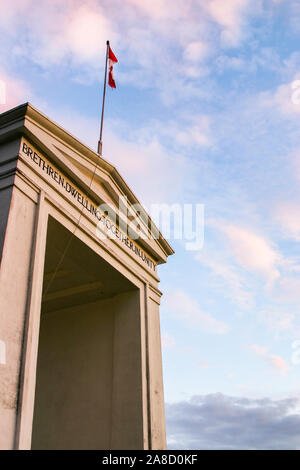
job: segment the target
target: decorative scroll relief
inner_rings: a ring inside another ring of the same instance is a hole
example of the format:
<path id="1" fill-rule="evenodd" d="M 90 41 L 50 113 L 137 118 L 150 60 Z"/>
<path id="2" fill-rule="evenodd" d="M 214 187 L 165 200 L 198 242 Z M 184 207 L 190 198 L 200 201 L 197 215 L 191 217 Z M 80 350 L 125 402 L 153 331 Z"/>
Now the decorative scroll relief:
<path id="1" fill-rule="evenodd" d="M 130 254 L 138 258 L 139 261 L 147 266 L 149 270 L 156 272 L 156 264 L 136 243 L 105 215 L 103 211 L 99 210 L 99 206 L 95 206 L 88 197 L 81 192 L 77 187 L 52 164 L 33 149 L 31 145 L 22 138 L 21 147 L 21 154 L 29 161 L 32 166 L 38 167 L 40 173 L 48 178 L 52 186 L 55 186 L 57 190 L 64 194 L 82 210 L 87 212 L 90 217 L 93 218 L 96 224 L 96 234 L 99 239 L 105 239 L 109 238 L 126 247 Z"/>

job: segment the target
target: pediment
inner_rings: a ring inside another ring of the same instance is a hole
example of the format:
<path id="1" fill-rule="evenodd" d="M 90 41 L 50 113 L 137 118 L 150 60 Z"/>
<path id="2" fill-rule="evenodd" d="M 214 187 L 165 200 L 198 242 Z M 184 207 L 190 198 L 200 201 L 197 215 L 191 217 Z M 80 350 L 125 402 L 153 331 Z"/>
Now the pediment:
<path id="1" fill-rule="evenodd" d="M 97 205 L 105 203 L 119 213 L 119 197 L 127 201 L 125 213 L 120 213 L 120 218 L 134 218 L 138 215 L 132 205 L 139 204 L 138 200 L 121 176 L 115 167 L 37 110 L 28 103 L 1 115 L 0 129 L 6 126 L 11 126 L 10 133 L 20 133 L 47 157 L 60 171 L 74 182 L 83 194 L 88 194 Z M 157 239 L 150 238 L 146 240 L 145 235 L 149 231 L 147 226 L 142 223 L 140 228 L 144 236 L 137 240 L 155 258 L 158 264 L 165 262 L 167 257 L 175 252 L 159 231 Z M 143 209 L 144 218 L 154 225 L 150 218 Z"/>

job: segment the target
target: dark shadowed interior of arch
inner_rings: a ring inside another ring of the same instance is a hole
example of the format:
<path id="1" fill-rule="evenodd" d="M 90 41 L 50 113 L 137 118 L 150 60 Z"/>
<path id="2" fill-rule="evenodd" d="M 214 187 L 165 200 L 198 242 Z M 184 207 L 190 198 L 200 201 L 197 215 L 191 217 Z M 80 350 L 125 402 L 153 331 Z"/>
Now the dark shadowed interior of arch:
<path id="1" fill-rule="evenodd" d="M 32 449 L 90 449 L 137 448 L 137 436 L 142 436 L 142 425 L 141 398 L 142 388 L 141 343 L 140 290 L 122 274 L 74 235 L 69 248 L 61 264 L 57 267 L 63 252 L 70 238 L 70 232 L 53 218 L 49 216 L 45 257 L 43 298 L 41 308 L 32 444 Z M 56 273 L 53 281 L 49 285 L 54 273 Z"/>

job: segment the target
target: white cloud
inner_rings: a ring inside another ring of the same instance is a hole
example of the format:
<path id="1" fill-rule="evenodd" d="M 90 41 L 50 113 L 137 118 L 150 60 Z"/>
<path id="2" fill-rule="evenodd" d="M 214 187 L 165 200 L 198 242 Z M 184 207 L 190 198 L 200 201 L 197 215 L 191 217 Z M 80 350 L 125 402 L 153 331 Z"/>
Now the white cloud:
<path id="1" fill-rule="evenodd" d="M 300 242 L 300 205 L 296 203 L 284 203 L 286 204 L 281 204 L 277 206 L 274 212 L 274 217 L 278 222 L 281 226 L 283 233 L 285 237 L 293 239 Z"/>
<path id="2" fill-rule="evenodd" d="M 212 139 L 210 129 L 211 121 L 209 117 L 205 115 L 194 116 L 190 125 L 185 128 L 183 127 L 175 134 L 175 138 L 179 144 L 189 147 L 194 145 L 197 146 L 210 146 Z"/>
<path id="3" fill-rule="evenodd" d="M 300 305 L 300 279 L 296 277 L 282 277 L 279 282 L 279 286 L 280 290 L 278 293 L 279 298 L 280 298 L 286 301 L 294 302 L 299 303 L 299 307 Z"/>
<path id="4" fill-rule="evenodd" d="M 28 84 L 24 80 L 13 77 L 0 69 L 0 80 L 3 84 L 3 91 L 5 91 L 3 98 L 5 99 L 0 101 L 0 113 L 4 111 L 31 100 L 33 96 L 33 93 Z"/>
<path id="5" fill-rule="evenodd" d="M 241 39 L 246 20 L 247 7 L 249 6 L 249 0 L 209 0 L 205 3 L 205 7 L 214 21 L 220 25 L 222 30 L 221 35 L 221 40 L 225 46 L 237 46 Z"/>
<path id="6" fill-rule="evenodd" d="M 161 144 L 157 138 L 153 136 L 150 140 L 144 141 L 142 139 L 132 140 L 118 137 L 117 133 L 113 132 L 107 128 L 105 132 L 104 153 L 104 157 L 117 166 L 117 168 L 128 182 L 143 204 L 150 205 L 154 203 L 161 203 L 180 200 L 185 188 L 186 177 L 191 174 L 191 164 L 185 156 L 175 151 L 169 151 Z"/>
<path id="7" fill-rule="evenodd" d="M 280 276 L 280 273 L 277 266 L 281 258 L 276 249 L 270 241 L 248 229 L 236 225 L 213 221 L 211 223 L 225 234 L 229 242 L 231 248 L 239 265 L 247 270 L 260 273 L 265 277 L 269 286 Z"/>
<path id="8" fill-rule="evenodd" d="M 201 61 L 207 57 L 211 50 L 210 46 L 206 43 L 202 41 L 196 41 L 189 43 L 186 47 L 184 51 L 184 56 L 187 61 L 193 62 L 197 62 Z"/>
<path id="9" fill-rule="evenodd" d="M 222 280 L 223 291 L 224 295 L 240 307 L 248 309 L 253 305 L 254 300 L 253 295 L 250 291 L 247 283 L 243 276 L 238 271 L 235 266 L 226 259 L 222 260 L 220 258 L 220 248 L 219 251 L 218 260 L 211 250 L 208 253 L 205 249 L 197 254 L 196 259 L 203 265 L 210 269 L 214 277 Z"/>
<path id="10" fill-rule="evenodd" d="M 189 66 L 178 60 L 173 48 L 179 48 L 183 52 L 186 46 L 196 40 L 203 23 L 201 17 L 193 17 L 190 9 L 184 8 L 185 1 L 174 2 L 159 0 L 152 2 L 122 1 L 118 0 L 98 2 L 94 0 L 86 0 L 80 3 L 76 0 L 36 2 L 32 0 L 23 1 L 17 0 L 11 2 L 3 0 L 0 5 L 0 20 L 1 42 L 0 61 L 9 65 L 22 62 L 38 64 L 45 71 L 54 71 L 58 67 L 67 71 L 73 79 L 85 83 L 102 80 L 105 54 L 106 40 L 109 39 L 119 60 L 117 77 L 118 83 L 132 84 L 136 87 L 145 88 L 156 88 L 160 90 L 162 100 L 166 103 L 177 101 L 179 97 L 187 97 L 197 94 L 203 95 L 204 91 L 185 81 L 196 80 L 209 72 L 207 67 Z M 180 21 L 184 15 L 188 21 Z"/>
<path id="11" fill-rule="evenodd" d="M 159 88 L 164 104 L 176 103 L 180 99 L 196 98 L 211 95 L 211 83 L 198 85 L 212 70 L 211 64 L 202 64 L 208 55 L 216 51 L 215 28 L 220 27 L 224 44 L 235 45 L 239 42 L 245 31 L 249 11 L 258 11 L 256 6 L 249 9 L 249 0 L 209 0 L 205 2 L 193 0 L 143 0 L 86 1 L 70 0 L 63 2 L 57 0 L 38 2 L 31 0 L 2 0 L 0 7 L 0 30 L 2 34 L 1 60 L 9 64 L 22 60 L 37 64 L 47 71 L 58 67 L 66 69 L 74 79 L 86 84 L 103 78 L 100 70 L 104 68 L 105 44 L 108 38 L 119 59 L 118 70 L 118 83 L 132 84 L 136 87 L 145 88 Z M 178 62 L 178 51 L 184 59 Z M 21 29 L 22 35 L 18 34 Z"/>
<path id="12" fill-rule="evenodd" d="M 37 63 L 47 69 L 55 65 L 61 64 L 65 66 L 74 63 L 80 66 L 86 64 L 98 70 L 103 66 L 100 57 L 104 58 L 105 46 L 107 38 L 114 39 L 115 35 L 112 25 L 97 3 L 92 0 L 87 0 L 81 4 L 74 0 L 63 2 L 57 0 L 42 2 L 31 0 L 9 2 L 5 0 L 0 4 L 0 25 L 11 54 L 26 58 Z M 22 35 L 17 34 L 21 29 Z M 2 49 L 2 55 L 6 51 Z"/>
<path id="13" fill-rule="evenodd" d="M 283 311 L 279 311 L 279 307 L 272 309 L 266 309 L 262 310 L 259 314 L 260 321 L 267 325 L 269 329 L 275 332 L 277 339 L 281 333 L 287 331 L 292 332 L 294 328 L 294 324 L 295 316 L 293 313 L 288 313 Z"/>
<path id="14" fill-rule="evenodd" d="M 230 57 L 225 55 L 221 55 L 217 57 L 216 62 L 217 67 L 220 72 L 222 72 L 226 69 L 231 69 L 241 71 L 239 70 L 243 70 L 247 67 L 249 67 L 249 63 L 244 58 L 240 57 Z"/>
<path id="15" fill-rule="evenodd" d="M 65 27 L 64 38 L 70 50 L 79 62 L 99 63 L 100 53 L 103 46 L 109 37 L 113 41 L 112 33 L 112 26 L 101 10 L 98 8 L 92 8 L 83 4 L 77 10 L 73 11 Z"/>
<path id="16" fill-rule="evenodd" d="M 142 204 L 150 208 L 151 204 L 157 203 L 180 202 L 186 189 L 186 181 L 189 180 L 190 187 L 197 187 L 197 175 L 192 162 L 183 151 L 172 150 L 159 141 L 162 136 L 159 133 L 160 123 L 144 128 L 135 129 L 129 128 L 126 122 L 118 120 L 104 122 L 103 141 L 103 157 L 115 166 L 122 176 L 128 183 Z M 94 150 L 96 150 L 99 132 L 99 120 L 85 115 L 67 107 L 53 107 L 51 103 L 45 103 L 35 98 L 33 104 L 38 107 L 53 120 Z M 26 84 L 17 82 L 10 100 L 5 109 L 9 108 L 14 104 L 27 101 L 30 94 L 26 90 Z"/>
<path id="17" fill-rule="evenodd" d="M 178 121 L 173 120 L 164 122 L 160 121 L 155 121 L 145 129 L 139 130 L 139 132 L 146 136 L 154 136 L 167 137 L 178 146 L 188 148 L 186 149 L 193 148 L 210 147 L 213 143 L 213 139 L 211 129 L 211 119 L 208 115 L 202 114 L 191 114 L 189 115 L 184 115 L 178 116 Z"/>
<path id="18" fill-rule="evenodd" d="M 271 449 L 275 450 L 282 449 L 299 449 L 300 426 L 299 403 L 299 394 L 296 393 L 294 397 L 276 400 L 268 398 L 248 398 L 244 396 L 239 397 L 227 396 L 220 393 L 206 395 L 197 395 L 188 400 L 166 405 L 166 412 L 168 432 L 168 447 L 172 449 L 204 449 L 217 450 L 258 449 L 262 450 Z"/>
<path id="19" fill-rule="evenodd" d="M 252 351 L 258 356 L 263 358 L 267 363 L 277 370 L 282 374 L 285 374 L 289 368 L 286 362 L 282 357 L 268 353 L 268 349 L 267 347 L 263 347 L 256 344 L 253 344 L 251 347 Z"/>
<path id="20" fill-rule="evenodd" d="M 133 5 L 147 16 L 155 20 L 168 19 L 173 18 L 177 18 L 180 14 L 179 3 L 181 6 L 181 2 L 176 4 L 173 0 L 142 0 L 144 1 L 136 0 L 127 0 L 127 4 Z"/>
<path id="21" fill-rule="evenodd" d="M 259 95 L 259 99 L 261 106 L 269 108 L 273 108 L 277 109 L 280 113 L 288 117 L 297 118 L 295 119 L 299 120 L 300 110 L 300 81 L 297 87 L 297 83 L 299 79 L 300 73 L 297 73 L 292 81 L 279 85 L 275 90 L 263 92 Z"/>
<path id="22" fill-rule="evenodd" d="M 175 315 L 185 321 L 190 321 L 193 323 L 198 325 L 200 329 L 211 333 L 220 334 L 224 334 L 229 331 L 229 327 L 223 322 L 215 318 L 209 313 L 203 312 L 196 301 L 183 291 L 179 289 L 165 294 L 165 299 L 169 312 Z"/>

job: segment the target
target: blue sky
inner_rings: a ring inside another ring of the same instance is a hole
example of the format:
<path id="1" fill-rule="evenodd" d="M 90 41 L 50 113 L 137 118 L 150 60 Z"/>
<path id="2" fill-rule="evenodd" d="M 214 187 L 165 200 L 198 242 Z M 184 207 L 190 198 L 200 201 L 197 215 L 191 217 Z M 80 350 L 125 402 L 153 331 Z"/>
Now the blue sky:
<path id="1" fill-rule="evenodd" d="M 170 447 L 209 448 L 299 448 L 300 426 L 299 414 L 300 364 L 295 356 L 300 338 L 300 81 L 300 2 L 296 0 L 105 0 L 67 1 L 0 0 L 0 80 L 6 84 L 6 104 L 0 104 L 0 111 L 28 100 L 93 148 L 97 146 L 104 68 L 105 43 L 108 38 L 119 62 L 115 67 L 116 90 L 108 90 L 105 114 L 103 155 L 119 169 L 142 203 L 189 203 L 205 205 L 205 236 L 203 249 L 187 252 L 184 241 L 170 240 L 177 253 L 159 271 L 163 296 L 161 311 L 165 392 L 169 443 Z M 192 408 L 196 421 L 189 426 L 186 419 Z M 237 437 L 250 421 L 249 433 L 242 439 Z"/>

